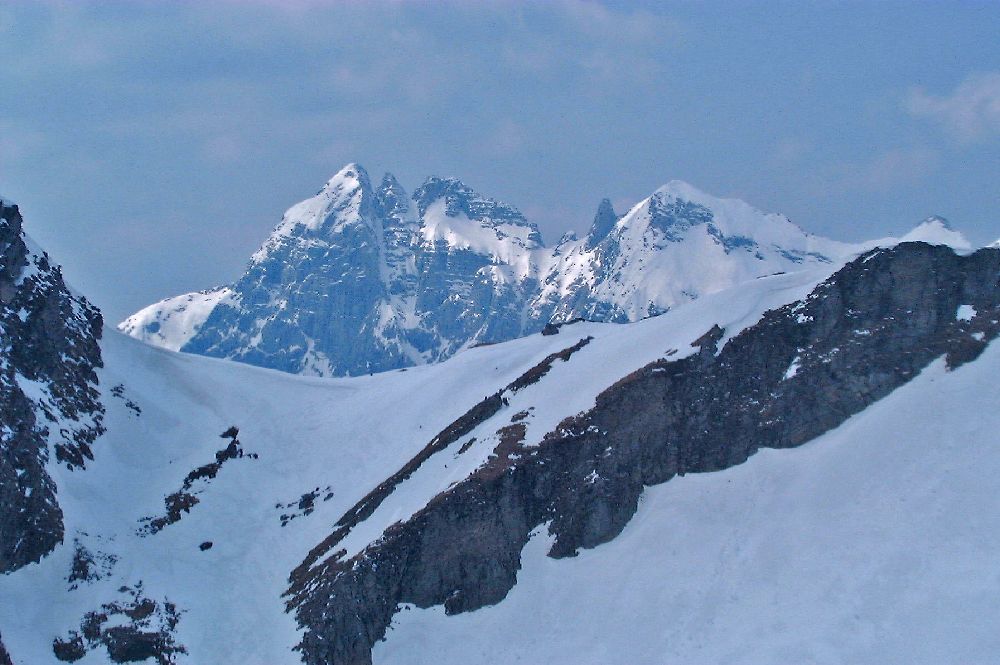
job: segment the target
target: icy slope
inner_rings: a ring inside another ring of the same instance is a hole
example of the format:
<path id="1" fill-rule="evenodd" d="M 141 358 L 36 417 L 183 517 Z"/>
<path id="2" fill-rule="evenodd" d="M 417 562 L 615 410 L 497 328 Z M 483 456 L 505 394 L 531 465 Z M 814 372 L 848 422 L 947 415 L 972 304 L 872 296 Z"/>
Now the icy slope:
<path id="1" fill-rule="evenodd" d="M 538 662 L 572 665 L 695 663 L 772 664 L 785 663 L 988 664 L 1000 654 L 995 600 L 1000 590 L 994 555 L 1000 548 L 1000 514 L 994 509 L 1000 488 L 996 373 L 1000 370 L 1000 349 L 993 347 L 976 362 L 947 373 L 941 361 L 924 371 L 921 376 L 837 429 L 794 451 L 762 451 L 746 463 L 723 472 L 686 476 L 647 490 L 638 512 L 618 539 L 570 559 L 556 560 L 544 556 L 551 543 L 544 531 L 534 534 L 523 555 L 517 586 L 501 604 L 448 618 L 440 608 L 397 613 L 386 641 L 375 646 L 374 663 L 491 663 Z"/>

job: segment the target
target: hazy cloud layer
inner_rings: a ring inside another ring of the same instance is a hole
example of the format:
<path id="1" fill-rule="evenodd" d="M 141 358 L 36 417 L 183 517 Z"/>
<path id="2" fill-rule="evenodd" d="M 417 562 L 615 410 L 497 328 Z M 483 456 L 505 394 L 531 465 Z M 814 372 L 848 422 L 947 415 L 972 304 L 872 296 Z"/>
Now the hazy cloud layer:
<path id="1" fill-rule="evenodd" d="M 941 96 L 930 94 L 922 88 L 912 90 L 907 101 L 907 108 L 915 115 L 931 118 L 939 122 L 962 142 L 970 142 L 980 139 L 990 139 L 1000 136 L 1000 72 L 973 73 L 960 83 L 951 93 Z"/>

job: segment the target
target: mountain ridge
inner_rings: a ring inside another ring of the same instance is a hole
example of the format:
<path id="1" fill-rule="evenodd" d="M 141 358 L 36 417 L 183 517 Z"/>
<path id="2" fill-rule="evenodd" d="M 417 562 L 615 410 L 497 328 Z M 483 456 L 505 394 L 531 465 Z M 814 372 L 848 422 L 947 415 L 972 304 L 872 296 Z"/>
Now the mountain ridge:
<path id="1" fill-rule="evenodd" d="M 764 275 L 827 264 L 896 239 L 850 244 L 809 234 L 780 214 L 763 212 L 742 201 L 711 196 L 683 181 L 671 180 L 621 215 L 604 198 L 584 239 L 568 234 L 547 248 L 537 227 L 515 207 L 483 195 L 456 178 L 429 177 L 410 197 L 390 172 L 376 185 L 362 166 L 351 162 L 330 178 L 317 194 L 291 207 L 251 259 L 245 275 L 232 284 L 166 299 L 138 311 L 117 326 L 129 335 L 166 348 L 241 361 L 291 372 L 326 376 L 363 374 L 440 361 L 469 346 L 506 340 L 540 331 L 545 325 L 578 318 L 619 323 L 640 320 L 702 296 Z M 929 220 L 903 239 L 926 239 L 969 248 L 962 235 Z"/>

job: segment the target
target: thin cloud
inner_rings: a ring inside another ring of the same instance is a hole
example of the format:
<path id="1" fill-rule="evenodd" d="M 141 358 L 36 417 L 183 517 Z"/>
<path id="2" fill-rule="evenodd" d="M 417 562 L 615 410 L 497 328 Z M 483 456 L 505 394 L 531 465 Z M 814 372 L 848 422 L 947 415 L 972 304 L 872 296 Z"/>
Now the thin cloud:
<path id="1" fill-rule="evenodd" d="M 943 96 L 932 95 L 922 88 L 912 88 L 906 102 L 906 108 L 913 115 L 932 119 L 940 123 L 962 143 L 970 143 L 979 140 L 1000 136 L 1000 72 L 971 74 L 950 94 Z"/>
<path id="2" fill-rule="evenodd" d="M 936 151 L 919 145 L 918 147 L 886 150 L 876 155 L 870 160 L 843 168 L 843 174 L 840 184 L 850 189 L 873 192 L 887 192 L 899 187 L 918 183 L 933 173 L 939 165 L 939 155 Z"/>

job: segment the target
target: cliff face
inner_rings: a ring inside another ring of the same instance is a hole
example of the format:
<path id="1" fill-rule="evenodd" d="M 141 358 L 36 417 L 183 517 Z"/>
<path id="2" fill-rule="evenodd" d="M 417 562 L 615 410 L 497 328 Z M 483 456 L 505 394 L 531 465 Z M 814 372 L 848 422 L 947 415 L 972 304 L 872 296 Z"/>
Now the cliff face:
<path id="1" fill-rule="evenodd" d="M 758 323 L 727 340 L 723 329 L 715 327 L 693 342 L 698 352 L 675 361 L 666 356 L 622 379 L 601 393 L 593 410 L 565 420 L 536 447 L 522 446 L 523 430 L 515 419 L 497 433 L 500 441 L 490 461 L 461 482 L 438 495 L 412 517 L 389 527 L 378 540 L 351 557 L 336 549 L 345 532 L 334 532 L 290 577 L 289 602 L 305 632 L 300 647 L 306 663 L 370 664 L 372 646 L 381 639 L 402 603 L 424 608 L 442 604 L 449 615 L 501 602 L 515 584 L 521 553 L 533 530 L 546 524 L 554 540 L 549 556 L 567 557 L 615 538 L 632 516 L 644 487 L 666 482 L 677 475 L 724 469 L 743 462 L 758 449 L 799 446 L 838 425 L 913 378 L 938 357 L 953 368 L 976 358 L 1000 330 L 1000 250 L 983 250 L 961 257 L 946 248 L 907 243 L 892 250 L 876 250 L 848 264 L 804 299 L 769 312 Z"/>
<path id="2" fill-rule="evenodd" d="M 54 481 L 49 473 L 50 461 L 77 470 L 93 457 L 91 445 L 103 431 L 103 410 L 99 398 L 95 368 L 101 366 L 100 340 L 102 320 L 99 312 L 85 299 L 70 292 L 57 265 L 51 264 L 47 255 L 31 247 L 22 230 L 22 218 L 17 207 L 0 200 L 0 410 L 4 415 L 0 428 L 0 573 L 9 572 L 40 559 L 63 539 L 63 524 Z"/>

